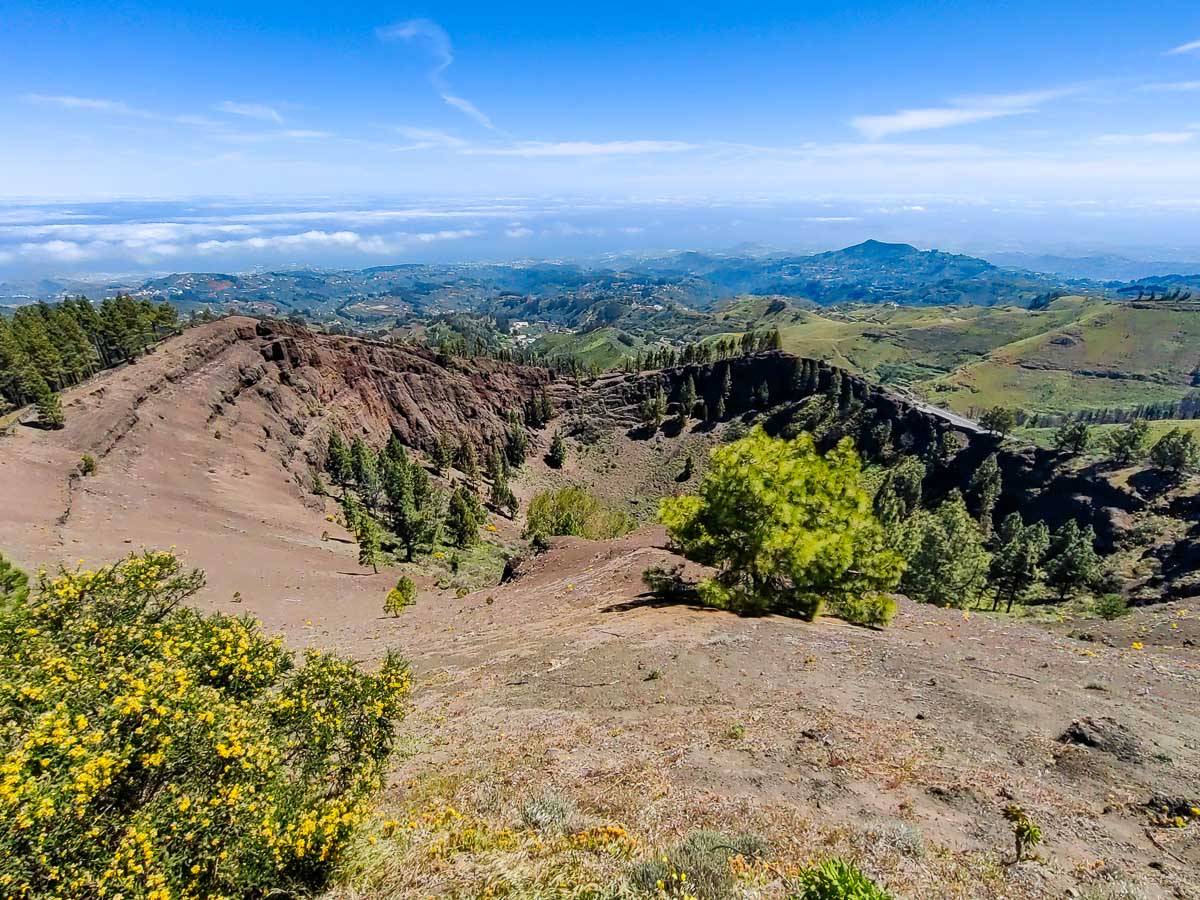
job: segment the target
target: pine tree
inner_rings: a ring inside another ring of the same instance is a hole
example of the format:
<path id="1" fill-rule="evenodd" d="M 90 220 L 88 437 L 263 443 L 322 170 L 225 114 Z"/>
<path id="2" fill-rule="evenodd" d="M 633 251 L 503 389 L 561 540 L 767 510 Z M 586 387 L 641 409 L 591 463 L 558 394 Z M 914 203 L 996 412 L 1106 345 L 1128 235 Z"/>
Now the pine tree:
<path id="1" fill-rule="evenodd" d="M 1088 587 L 1095 582 L 1100 570 L 1101 560 L 1094 548 L 1095 536 L 1092 525 L 1082 529 L 1074 519 L 1070 519 L 1053 535 L 1045 568 L 1047 583 L 1058 592 L 1060 600 L 1065 600 L 1068 596 Z"/>
<path id="2" fill-rule="evenodd" d="M 354 482 L 367 509 L 373 512 L 377 509 L 382 488 L 379 474 L 377 454 L 363 441 L 357 436 L 351 444 L 350 453 L 351 466 Z"/>
<path id="3" fill-rule="evenodd" d="M 1195 471 L 1200 465 L 1200 450 L 1194 433 L 1176 427 L 1164 434 L 1153 446 L 1150 451 L 1150 458 L 1155 467 L 1168 472 L 1178 478 Z"/>
<path id="4" fill-rule="evenodd" d="M 1003 520 L 998 536 L 999 545 L 992 559 L 990 570 L 991 580 L 996 589 L 992 610 L 997 609 L 1002 601 L 1006 602 L 1006 611 L 1010 612 L 1014 601 L 1024 600 L 1042 577 L 1041 563 L 1050 544 L 1049 532 L 1044 523 L 1025 525 L 1019 513 L 1013 512 Z"/>
<path id="5" fill-rule="evenodd" d="M 512 410 L 509 414 L 505 443 L 505 454 L 510 466 L 518 469 L 525 461 L 528 443 L 525 427 L 521 421 L 519 415 Z"/>
<path id="6" fill-rule="evenodd" d="M 547 464 L 551 467 L 557 469 L 561 469 L 566 460 L 567 452 L 567 447 L 561 432 L 556 432 L 552 439 L 546 459 Z"/>
<path id="7" fill-rule="evenodd" d="M 449 502 L 446 523 L 452 545 L 461 548 L 465 548 L 475 543 L 478 538 L 478 529 L 482 525 L 485 515 L 474 493 L 459 485 L 452 493 Z"/>
<path id="8" fill-rule="evenodd" d="M 21 374 L 33 369 L 32 362 L 21 346 L 6 317 L 0 315 L 0 394 L 17 406 L 32 398 L 25 393 L 25 379 Z"/>
<path id="9" fill-rule="evenodd" d="M 898 527 L 915 513 L 921 505 L 923 482 L 926 476 L 926 467 L 917 456 L 907 456 L 895 465 L 887 469 L 874 498 L 873 509 L 876 516 L 890 533 L 899 534 Z"/>
<path id="10" fill-rule="evenodd" d="M 347 529 L 358 541 L 363 525 L 365 514 L 356 498 L 351 493 L 344 493 L 341 502 L 343 517 Z"/>
<path id="11" fill-rule="evenodd" d="M 448 434 L 442 433 L 438 437 L 435 443 L 432 456 L 437 473 L 444 478 L 447 474 L 454 461 L 455 449 L 452 441 Z"/>
<path id="12" fill-rule="evenodd" d="M 348 485 L 353 477 L 353 470 L 350 453 L 340 433 L 335 428 L 329 434 L 326 458 L 326 470 L 335 483 L 344 488 Z"/>
<path id="13" fill-rule="evenodd" d="M 64 427 L 65 419 L 60 399 L 58 394 L 46 388 L 39 393 L 36 399 L 39 421 L 42 427 L 49 429 L 60 429 Z"/>
<path id="14" fill-rule="evenodd" d="M 979 523 L 985 538 L 990 538 L 993 528 L 993 513 L 997 502 L 1002 492 L 1002 477 L 997 457 L 994 453 L 985 458 L 973 475 L 969 485 Z"/>
<path id="15" fill-rule="evenodd" d="M 1090 438 L 1090 432 L 1086 423 L 1082 421 L 1066 421 L 1056 430 L 1053 440 L 1055 447 L 1061 451 L 1077 455 L 1083 453 L 1087 448 Z"/>
<path id="16" fill-rule="evenodd" d="M 400 453 L 386 453 L 382 480 L 388 526 L 405 549 L 407 562 L 412 560 L 418 547 L 433 542 L 440 524 L 440 512 L 438 500 L 432 489 L 428 475 L 421 466 L 409 460 L 401 449 Z"/>
<path id="17" fill-rule="evenodd" d="M 643 399 L 640 409 L 641 417 L 644 425 L 655 432 L 662 423 L 666 413 L 667 401 L 661 386 L 657 386 L 652 394 Z"/>
<path id="18" fill-rule="evenodd" d="M 359 551 L 358 561 L 361 566 L 371 566 L 374 572 L 378 574 L 378 564 L 380 555 L 382 534 L 379 526 L 373 518 L 368 515 L 363 515 L 360 520 L 360 525 L 358 537 Z"/>
<path id="19" fill-rule="evenodd" d="M 508 461 L 503 451 L 498 447 L 493 446 L 485 462 L 485 477 L 494 484 L 497 480 L 507 480 L 509 473 Z"/>
<path id="20" fill-rule="evenodd" d="M 465 437 L 460 442 L 458 453 L 458 468 L 472 485 L 476 484 L 480 479 L 480 474 L 476 451 L 473 443 Z"/>
<path id="21" fill-rule="evenodd" d="M 954 490 L 933 512 L 920 512 L 908 526 L 907 553 L 908 565 L 901 580 L 901 589 L 914 599 L 945 607 L 966 608 L 977 604 L 986 592 L 991 555 L 985 550 L 981 530 L 969 513 L 961 494 Z"/>
<path id="22" fill-rule="evenodd" d="M 1108 449 L 1113 461 L 1122 465 L 1128 465 L 1144 457 L 1146 450 L 1149 427 L 1144 419 L 1137 418 L 1124 427 L 1114 430 L 1108 440 Z"/>
<path id="23" fill-rule="evenodd" d="M 13 331 L 34 368 L 52 390 L 56 390 L 68 384 L 66 369 L 61 355 L 50 339 L 45 322 L 36 307 L 19 307 L 13 316 L 12 325 Z"/>
<path id="24" fill-rule="evenodd" d="M 900 555 L 886 546 L 882 527 L 869 510 L 869 497 L 862 482 L 861 462 L 848 439 L 822 457 L 808 433 L 789 441 L 770 437 L 757 425 L 746 437 L 716 449 L 696 494 L 664 498 L 659 515 L 671 538 L 689 559 L 718 568 L 717 576 L 698 585 L 705 603 L 749 613 L 774 610 L 812 619 L 828 601 L 835 613 L 859 622 L 885 624 L 894 612 L 894 603 L 883 594 L 895 587 L 904 565 Z"/>
<path id="25" fill-rule="evenodd" d="M 680 398 L 680 420 L 685 423 L 691 418 L 695 410 L 697 399 L 697 393 L 694 381 L 691 375 L 688 375 L 685 380 L 681 389 Z"/>
<path id="26" fill-rule="evenodd" d="M 983 413 L 979 419 L 980 426 L 992 433 L 1004 438 L 1015 428 L 1016 424 L 1015 414 L 1012 410 L 1001 406 L 995 406 Z"/>
<path id="27" fill-rule="evenodd" d="M 518 501 L 507 480 L 507 474 L 502 472 L 493 479 L 489 497 L 489 501 L 493 508 L 499 512 L 505 512 L 510 518 L 514 517 L 518 509 Z"/>

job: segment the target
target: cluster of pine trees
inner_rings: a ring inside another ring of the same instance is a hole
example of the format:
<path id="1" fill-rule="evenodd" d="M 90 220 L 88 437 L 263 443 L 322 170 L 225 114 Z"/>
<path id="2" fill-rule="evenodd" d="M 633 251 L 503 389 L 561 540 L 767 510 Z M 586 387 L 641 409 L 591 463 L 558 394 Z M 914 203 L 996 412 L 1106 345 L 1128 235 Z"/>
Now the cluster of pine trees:
<path id="1" fill-rule="evenodd" d="M 55 393 L 80 382 L 101 369 L 137 358 L 159 339 L 179 329 L 177 310 L 169 304 L 123 296 L 106 299 L 98 307 L 84 297 L 69 298 L 58 304 L 38 303 L 17 308 L 10 318 L 0 316 L 0 395 L 9 404 L 37 403 L 44 423 L 54 428 L 62 424 L 62 412 Z"/>
<path id="2" fill-rule="evenodd" d="M 626 360 L 623 369 L 632 372 L 666 368 L 694 363 L 707 363 L 742 355 L 747 355 L 761 351 L 782 349 L 782 336 L 777 328 L 769 330 L 745 332 L 740 338 L 729 337 L 714 341 L 700 341 L 689 343 L 678 349 L 663 345 L 651 348 Z"/>
<path id="3" fill-rule="evenodd" d="M 1067 422 L 1081 422 L 1091 425 L 1131 423 L 1136 420 L 1200 419 L 1200 392 L 1192 392 L 1177 401 L 1161 401 L 1128 407 L 1088 409 L 1068 415 L 1034 413 L 1030 414 L 1015 414 L 1019 424 L 1029 427 L 1056 427 Z"/>
<path id="4" fill-rule="evenodd" d="M 498 333 L 494 328 L 490 331 L 471 330 L 467 331 L 445 330 L 427 335 L 425 345 L 434 350 L 440 364 L 448 364 L 453 358 L 488 358 L 521 365 L 543 368 L 574 378 L 596 377 L 604 371 L 600 366 L 577 355 L 558 352 L 550 354 L 527 347 L 516 347 L 498 344 Z"/>
<path id="5" fill-rule="evenodd" d="M 995 530 L 994 511 L 1003 489 L 1002 476 L 996 455 L 992 453 L 975 471 L 965 496 L 956 490 L 931 509 L 922 508 L 922 488 L 929 464 L 940 465 L 940 461 L 907 456 L 886 471 L 874 496 L 874 511 L 897 550 L 908 562 L 899 586 L 911 597 L 937 605 L 968 609 L 990 600 L 993 609 L 1028 601 L 1050 590 L 1061 600 L 1099 586 L 1103 572 L 1101 559 L 1095 550 L 1095 530 L 1070 518 L 1053 534 L 1043 522 L 1026 523 L 1019 512 L 1010 513 Z"/>
<path id="6" fill-rule="evenodd" d="M 525 462 L 528 444 L 526 424 L 515 409 L 509 416 L 503 445 L 492 448 L 481 472 L 474 444 L 465 438 L 456 445 L 446 437 L 436 442 L 430 456 L 439 474 L 446 477 L 454 465 L 467 479 L 444 491 L 436 486 L 421 461 L 413 458 L 393 434 L 381 451 L 376 451 L 358 435 L 348 443 L 336 429 L 329 434 L 325 464 L 326 474 L 342 491 L 341 501 L 344 521 L 358 543 L 360 564 L 377 569 L 382 551 L 389 546 L 403 553 L 407 562 L 443 541 L 456 548 L 473 546 L 487 517 L 481 497 L 487 487 L 488 504 L 497 512 L 513 517 L 520 507 L 509 483 L 511 472 Z"/>

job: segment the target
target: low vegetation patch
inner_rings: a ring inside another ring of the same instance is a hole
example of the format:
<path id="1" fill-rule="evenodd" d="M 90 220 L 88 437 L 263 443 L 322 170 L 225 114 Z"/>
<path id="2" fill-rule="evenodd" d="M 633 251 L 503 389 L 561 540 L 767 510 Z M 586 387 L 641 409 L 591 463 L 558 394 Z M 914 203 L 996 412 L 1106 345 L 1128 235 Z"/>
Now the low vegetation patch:
<path id="1" fill-rule="evenodd" d="M 656 897 L 701 898 L 717 900 L 731 896 L 735 886 L 737 868 L 764 857 L 767 851 L 767 844 L 758 835 L 746 834 L 728 835 L 720 831 L 700 830 L 691 833 L 684 840 L 652 858 L 639 862 L 630 868 L 629 884 L 641 894 Z"/>
<path id="2" fill-rule="evenodd" d="M 630 515 L 606 505 L 598 498 L 580 486 L 569 486 L 540 492 L 530 502 L 527 512 L 526 535 L 531 536 L 574 536 L 594 540 L 604 540 L 618 537 L 631 531 L 635 524 Z"/>
<path id="3" fill-rule="evenodd" d="M 789 900 L 892 900 L 892 896 L 879 887 L 853 864 L 839 858 L 833 858 L 811 867 L 802 872 L 797 879 L 797 890 L 789 896 Z"/>
<path id="4" fill-rule="evenodd" d="M 408 667 L 392 654 L 374 676 L 337 656 L 310 649 L 300 663 L 252 619 L 199 613 L 180 604 L 203 586 L 202 572 L 186 572 L 172 554 L 151 551 L 94 571 L 61 569 L 55 576 L 41 572 L 33 589 L 11 566 L 0 571 L 0 816 L 0 892 L 5 896 L 211 897 L 307 892 L 321 885 L 357 825 L 366 817 L 392 748 L 393 721 L 401 716 L 410 686 Z"/>

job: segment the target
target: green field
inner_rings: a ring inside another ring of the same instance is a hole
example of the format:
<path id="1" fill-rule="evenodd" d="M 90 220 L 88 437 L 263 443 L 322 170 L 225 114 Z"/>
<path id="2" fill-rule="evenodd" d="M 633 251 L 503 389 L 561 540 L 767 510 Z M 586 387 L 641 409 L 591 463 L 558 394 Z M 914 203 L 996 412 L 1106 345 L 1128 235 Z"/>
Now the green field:
<path id="1" fill-rule="evenodd" d="M 779 328 L 785 351 L 820 359 L 886 384 L 909 388 L 935 403 L 965 414 L 1000 404 L 1030 413 L 1061 414 L 1104 408 L 1130 408 L 1151 403 L 1178 402 L 1200 386 L 1200 308 L 1177 304 L 1135 304 L 1078 296 L 1063 297 L 1036 311 L 1017 307 L 854 305 L 821 308 L 802 300 L 745 295 L 723 305 L 709 315 L 667 311 L 631 329 L 604 328 L 580 334 L 553 333 L 542 336 L 534 346 L 553 357 L 573 355 L 602 368 L 615 367 L 642 348 L 660 341 L 735 339 L 747 331 Z"/>

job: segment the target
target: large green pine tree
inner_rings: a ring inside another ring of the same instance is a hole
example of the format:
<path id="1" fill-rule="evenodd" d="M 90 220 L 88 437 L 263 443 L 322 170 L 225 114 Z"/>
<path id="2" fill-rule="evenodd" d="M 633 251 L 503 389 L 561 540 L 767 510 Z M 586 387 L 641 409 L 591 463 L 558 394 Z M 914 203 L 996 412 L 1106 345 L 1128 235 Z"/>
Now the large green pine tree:
<path id="1" fill-rule="evenodd" d="M 326 470 L 337 486 L 346 488 L 353 478 L 353 469 L 349 449 L 345 443 L 339 431 L 335 428 L 329 433 L 326 458 Z"/>
<path id="2" fill-rule="evenodd" d="M 460 484 L 452 493 L 449 500 L 446 524 L 451 543 L 458 548 L 465 548 L 474 544 L 478 539 L 478 531 L 486 517 L 475 494 Z"/>
<path id="3" fill-rule="evenodd" d="M 1004 519 L 998 533 L 998 546 L 992 560 L 990 571 L 992 583 L 996 591 L 993 603 L 993 610 L 998 609 L 1001 602 L 1006 602 L 1006 611 L 1011 611 L 1014 602 L 1025 600 L 1040 581 L 1043 575 L 1041 564 L 1050 544 L 1049 531 L 1044 523 L 1025 524 L 1019 513 L 1013 512 Z"/>
<path id="4" fill-rule="evenodd" d="M 860 460 L 848 438 L 822 457 L 808 433 L 791 440 L 771 438 L 758 425 L 744 438 L 716 449 L 696 494 L 664 498 L 659 515 L 671 538 L 689 559 L 718 568 L 717 576 L 700 584 L 701 597 L 709 604 L 747 612 L 779 611 L 812 619 L 827 601 L 835 612 L 856 621 L 884 624 L 894 611 L 894 604 L 884 594 L 896 586 L 904 563 L 899 554 L 889 547 L 882 528 L 870 509 L 870 495 L 863 484 Z"/>
<path id="5" fill-rule="evenodd" d="M 955 490 L 933 512 L 919 512 L 904 529 L 908 534 L 906 555 L 908 564 L 901 581 L 901 589 L 914 599 L 945 607 L 966 608 L 976 605 L 986 593 L 991 556 L 984 547 L 984 540 L 979 526 L 971 516 L 961 495 Z"/>
<path id="6" fill-rule="evenodd" d="M 1095 534 L 1092 526 L 1080 527 L 1076 520 L 1070 518 L 1053 534 L 1045 567 L 1047 584 L 1056 591 L 1062 600 L 1091 586 L 1096 580 L 1100 570 L 1101 560 L 1095 549 Z"/>

